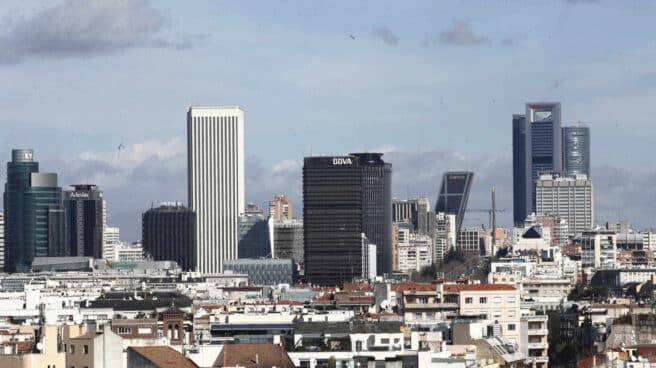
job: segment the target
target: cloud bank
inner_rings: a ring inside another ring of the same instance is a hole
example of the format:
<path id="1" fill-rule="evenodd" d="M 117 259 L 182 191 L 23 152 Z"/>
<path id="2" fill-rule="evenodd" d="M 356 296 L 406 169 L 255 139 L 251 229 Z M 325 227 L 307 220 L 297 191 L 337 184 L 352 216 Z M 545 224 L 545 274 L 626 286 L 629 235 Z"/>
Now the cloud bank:
<path id="1" fill-rule="evenodd" d="M 471 28 L 469 22 L 465 21 L 458 21 L 453 23 L 452 27 L 444 31 L 439 34 L 439 41 L 444 44 L 460 46 L 467 46 L 485 44 L 491 40 L 487 37 L 475 34 Z"/>
<path id="2" fill-rule="evenodd" d="M 387 27 L 383 26 L 379 26 L 372 29 L 372 35 L 382 41 L 386 44 L 392 46 L 396 46 L 399 42 L 399 38 Z"/>
<path id="3" fill-rule="evenodd" d="M 41 10 L 27 18 L 23 17 L 12 21 L 8 20 L 0 26 L 4 31 L 0 32 L 0 63 L 19 63 L 30 58 L 79 57 L 112 53 L 127 49 L 141 47 L 190 47 L 191 37 L 177 43 L 166 39 L 160 34 L 170 26 L 170 22 L 146 0 L 65 0 L 60 4 Z"/>

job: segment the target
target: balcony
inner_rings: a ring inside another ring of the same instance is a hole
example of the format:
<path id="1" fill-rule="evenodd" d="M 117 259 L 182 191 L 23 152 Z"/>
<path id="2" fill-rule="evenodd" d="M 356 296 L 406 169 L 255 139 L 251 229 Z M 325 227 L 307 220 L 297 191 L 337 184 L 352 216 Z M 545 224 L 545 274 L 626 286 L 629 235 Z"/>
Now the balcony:
<path id="1" fill-rule="evenodd" d="M 528 349 L 535 349 L 544 350 L 548 349 L 549 345 L 548 342 L 533 342 L 535 343 L 529 342 L 528 345 Z"/>
<path id="2" fill-rule="evenodd" d="M 548 334 L 548 330 L 545 328 L 540 328 L 538 329 L 528 329 L 527 332 L 530 338 L 530 336 L 547 336 Z"/>

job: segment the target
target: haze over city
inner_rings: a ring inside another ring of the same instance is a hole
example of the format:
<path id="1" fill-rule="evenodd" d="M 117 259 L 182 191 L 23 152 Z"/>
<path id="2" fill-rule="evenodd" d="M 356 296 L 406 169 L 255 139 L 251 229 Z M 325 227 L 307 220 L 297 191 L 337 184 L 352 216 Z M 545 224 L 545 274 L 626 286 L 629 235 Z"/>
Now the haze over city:
<path id="1" fill-rule="evenodd" d="M 186 112 L 191 105 L 238 105 L 245 110 L 246 200 L 262 206 L 275 194 L 284 193 L 300 206 L 302 157 L 312 155 L 372 151 L 383 152 L 385 161 L 393 164 L 393 195 L 400 198 L 426 196 L 434 203 L 444 170 L 468 170 L 476 173 L 468 207 L 489 208 L 489 188 L 496 184 L 501 225 L 511 225 L 512 201 L 511 117 L 531 101 L 561 101 L 563 124 L 585 123 L 592 131 L 592 171 L 595 182 L 595 218 L 598 223 L 616 219 L 628 219 L 636 228 L 651 228 L 656 211 L 648 199 L 656 196 L 651 151 L 656 138 L 651 109 L 656 81 L 652 65 L 656 50 L 652 18 L 656 5 L 650 2 L 558 1 L 541 3 L 479 2 L 414 2 L 412 7 L 396 2 L 235 2 L 117 1 L 97 2 L 69 1 L 3 1 L 0 5 L 0 105 L 4 130 L 0 144 L 6 162 L 12 148 L 33 148 L 43 171 L 60 173 L 60 184 L 95 183 L 105 192 L 111 222 L 121 227 L 124 239 L 139 240 L 141 213 L 155 202 L 187 199 Z M 487 217 L 472 215 L 466 220 L 469 225 L 487 224 Z"/>

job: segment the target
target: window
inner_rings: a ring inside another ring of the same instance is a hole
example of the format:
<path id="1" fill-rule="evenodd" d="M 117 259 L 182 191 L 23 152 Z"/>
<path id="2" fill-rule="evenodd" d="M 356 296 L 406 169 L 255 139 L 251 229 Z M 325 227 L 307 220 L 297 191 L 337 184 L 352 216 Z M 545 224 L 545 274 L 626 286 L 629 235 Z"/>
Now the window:
<path id="1" fill-rule="evenodd" d="M 75 352 L 75 347 L 74 345 L 70 345 L 70 354 L 74 354 Z"/>
<path id="2" fill-rule="evenodd" d="M 118 327 L 118 334 L 130 334 L 131 332 L 131 328 L 127 327 Z"/>
<path id="3" fill-rule="evenodd" d="M 493 316 L 496 317 L 501 317 L 502 313 L 501 311 L 494 311 Z"/>
<path id="4" fill-rule="evenodd" d="M 88 345 L 84 345 L 83 348 L 83 352 L 84 354 L 88 354 L 89 353 L 89 349 Z"/>
<path id="5" fill-rule="evenodd" d="M 466 297 L 465 300 L 465 304 L 472 304 L 473 302 L 473 298 L 471 297 Z"/>
<path id="6" fill-rule="evenodd" d="M 516 328 L 515 324 L 508 324 L 508 330 L 511 331 L 515 331 Z"/>
<path id="7" fill-rule="evenodd" d="M 507 300 L 508 303 L 514 303 L 516 302 L 516 298 L 514 296 L 512 297 L 508 297 Z"/>
<path id="8" fill-rule="evenodd" d="M 487 297 L 480 297 L 479 299 L 479 303 L 482 304 L 487 304 Z"/>
<path id="9" fill-rule="evenodd" d="M 502 298 L 500 297 L 494 297 L 493 299 L 493 303 L 496 304 L 500 304 L 502 300 Z"/>
<path id="10" fill-rule="evenodd" d="M 382 338 L 381 340 L 381 344 L 389 344 L 390 340 L 389 338 Z"/>

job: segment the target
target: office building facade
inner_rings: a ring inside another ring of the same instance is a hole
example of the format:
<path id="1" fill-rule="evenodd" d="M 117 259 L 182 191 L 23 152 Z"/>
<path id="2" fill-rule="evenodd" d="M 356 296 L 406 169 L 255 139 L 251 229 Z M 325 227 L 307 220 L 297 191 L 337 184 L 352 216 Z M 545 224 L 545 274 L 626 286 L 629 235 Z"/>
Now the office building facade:
<path id="1" fill-rule="evenodd" d="M 440 212 L 456 215 L 456 231 L 460 231 L 464 217 L 473 180 L 474 172 L 447 172 L 444 173 L 435 209 L 435 214 Z"/>
<path id="2" fill-rule="evenodd" d="M 66 230 L 66 211 L 64 205 L 56 205 L 48 207 L 48 257 L 62 257 L 67 256 L 67 244 L 68 234 Z"/>
<path id="3" fill-rule="evenodd" d="M 24 193 L 24 236 L 25 248 L 21 262 L 18 267 L 24 270 L 30 268 L 32 260 L 36 257 L 44 257 L 60 253 L 65 246 L 65 221 L 63 221 L 62 188 L 58 186 L 57 174 L 51 173 L 30 173 L 30 185 Z"/>
<path id="4" fill-rule="evenodd" d="M 238 107 L 192 107 L 188 111 L 187 120 L 188 154 L 188 192 L 190 209 L 194 211 L 197 217 L 196 236 L 198 271 L 212 273 L 222 272 L 223 260 L 238 258 L 239 216 L 244 209 L 244 112 Z"/>
<path id="5" fill-rule="evenodd" d="M 103 248 L 105 202 L 103 198 L 103 194 L 94 184 L 81 184 L 77 185 L 72 185 L 73 190 L 64 191 L 64 205 L 66 212 L 66 231 L 68 239 L 67 251 L 66 255 L 73 256 L 84 256 L 98 258 L 102 258 L 103 254 L 102 246 Z"/>
<path id="6" fill-rule="evenodd" d="M 535 211 L 535 183 L 540 173 L 545 172 L 562 171 L 562 149 L 561 110 L 560 103 L 527 103 L 524 115 L 517 114 L 513 115 L 513 212 L 513 218 L 516 225 L 522 224 L 528 215 Z"/>
<path id="7" fill-rule="evenodd" d="M 142 216 L 142 242 L 143 251 L 157 261 L 175 261 L 184 271 L 195 270 L 197 266 L 196 245 L 196 214 L 191 210 L 176 202 L 162 204 L 145 212 Z"/>
<path id="8" fill-rule="evenodd" d="M 584 175 L 569 176 L 558 173 L 542 174 L 536 184 L 536 211 L 537 215 L 549 215 L 558 217 L 566 221 L 568 234 L 567 235 L 571 237 L 584 231 L 592 229 L 594 222 L 594 201 L 592 181 Z"/>
<path id="9" fill-rule="evenodd" d="M 25 229 L 25 213 L 24 209 L 25 203 L 25 193 L 30 185 L 30 178 L 31 174 L 39 171 L 39 163 L 34 160 L 33 150 L 29 149 L 16 149 L 12 151 L 12 161 L 7 163 L 7 172 L 4 195 L 5 237 L 5 270 L 9 272 L 16 272 L 19 268 L 26 269 L 27 264 L 25 260 L 26 244 L 24 239 Z"/>
<path id="10" fill-rule="evenodd" d="M 334 157 L 308 157 L 304 158 L 303 177 L 303 204 L 305 275 L 308 282 L 325 285 L 336 285 L 351 281 L 362 274 L 362 237 L 363 195 L 362 180 L 363 172 L 357 156 L 336 156 Z"/>
<path id="11" fill-rule="evenodd" d="M 479 229 L 472 228 L 470 229 L 462 229 L 458 232 L 457 239 L 456 249 L 468 253 L 475 253 L 479 254 L 483 253 L 484 248 L 484 237 L 483 231 Z"/>
<path id="12" fill-rule="evenodd" d="M 264 216 L 262 211 L 255 205 L 251 203 L 247 204 L 244 212 L 239 218 L 239 235 L 238 258 L 252 258 L 271 257 L 273 253 L 272 244 L 272 236 L 268 218 Z"/>
<path id="13" fill-rule="evenodd" d="M 590 177 L 590 128 L 583 126 L 570 126 L 562 128 L 563 162 L 563 171 L 568 175 L 585 175 Z"/>
<path id="14" fill-rule="evenodd" d="M 273 285 L 284 284 L 293 285 L 295 276 L 293 261 L 289 259 L 272 259 L 241 259 L 224 261 L 224 269 L 232 271 L 238 274 L 248 274 L 249 284 L 262 286 L 267 285 Z"/>
<path id="15" fill-rule="evenodd" d="M 357 157 L 362 170 L 362 222 L 363 232 L 367 237 L 370 243 L 376 245 L 376 271 L 380 274 L 391 274 L 392 270 L 392 204 L 391 187 L 392 165 L 383 161 L 381 153 L 354 153 L 350 156 Z"/>
<path id="16" fill-rule="evenodd" d="M 274 257 L 281 259 L 292 259 L 293 261 L 298 267 L 300 273 L 304 275 L 304 253 L 303 230 L 303 220 L 285 220 L 278 222 L 274 222 Z"/>

